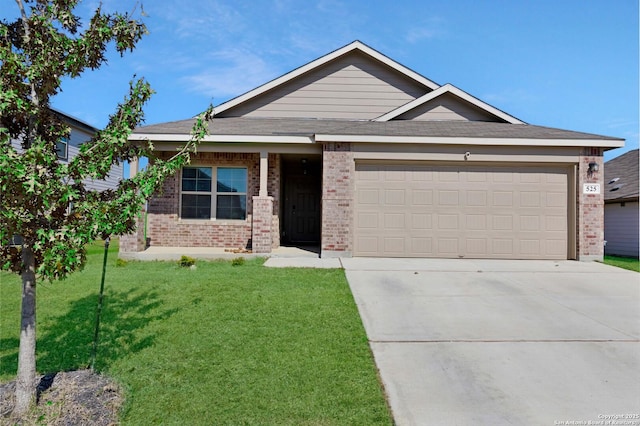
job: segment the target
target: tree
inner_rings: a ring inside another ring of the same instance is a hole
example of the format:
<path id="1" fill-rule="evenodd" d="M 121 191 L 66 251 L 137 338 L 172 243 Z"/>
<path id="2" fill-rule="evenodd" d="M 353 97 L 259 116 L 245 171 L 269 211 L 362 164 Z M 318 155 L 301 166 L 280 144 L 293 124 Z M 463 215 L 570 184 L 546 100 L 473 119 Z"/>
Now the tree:
<path id="1" fill-rule="evenodd" d="M 138 79 L 130 83 L 129 93 L 110 118 L 107 126 L 81 147 L 79 154 L 67 163 L 57 161 L 56 142 L 70 134 L 70 129 L 50 107 L 50 101 L 60 90 L 62 77 L 77 78 L 85 71 L 96 69 L 105 64 L 107 51 L 112 45 L 121 56 L 134 48 L 147 29 L 141 20 L 132 18 L 135 12 L 106 14 L 98 7 L 85 29 L 74 12 L 79 0 L 15 0 L 19 14 L 14 22 L 0 21 L 0 267 L 22 275 L 22 299 L 15 414 L 26 412 L 34 400 L 36 364 L 36 279 L 58 280 L 81 268 L 85 261 L 85 246 L 88 242 L 114 234 L 126 234 L 135 230 L 135 218 L 144 203 L 160 186 L 164 180 L 189 161 L 190 154 L 207 132 L 207 122 L 213 113 L 211 107 L 196 119 L 191 140 L 170 159 L 154 159 L 151 143 L 133 144 L 127 140 L 131 131 L 143 121 L 143 106 L 153 93 L 148 81 Z M 117 189 L 100 192 L 85 188 L 83 178 L 105 179 L 114 163 L 149 156 L 149 167 L 132 177 L 121 181 Z M 13 236 L 22 236 L 22 246 L 10 245 Z M 20 141 L 23 149 L 15 150 L 11 144 L 11 139 Z"/>

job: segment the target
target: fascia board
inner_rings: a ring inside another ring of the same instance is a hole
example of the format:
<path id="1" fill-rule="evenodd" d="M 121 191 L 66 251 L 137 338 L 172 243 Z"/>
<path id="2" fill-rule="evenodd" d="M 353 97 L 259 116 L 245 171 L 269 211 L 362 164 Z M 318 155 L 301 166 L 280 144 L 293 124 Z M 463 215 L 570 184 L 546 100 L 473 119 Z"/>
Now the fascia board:
<path id="1" fill-rule="evenodd" d="M 433 90 L 439 87 L 439 85 L 415 72 L 403 66 L 359 41 L 355 41 L 349 44 L 296 69 L 237 97 L 230 100 L 214 108 L 216 114 L 219 114 L 248 100 L 258 96 L 276 87 L 284 84 L 300 76 L 354 50 L 359 50 L 368 55 L 378 60 L 388 66 L 400 72 Z"/>
<path id="2" fill-rule="evenodd" d="M 441 95 L 447 91 L 447 84 L 431 92 L 426 94 L 403 105 L 397 108 L 372 120 L 374 121 L 385 122 L 390 120 L 411 110 Z"/>
<path id="3" fill-rule="evenodd" d="M 389 121 L 446 93 L 450 93 L 467 102 L 511 124 L 526 124 L 526 123 L 490 105 L 452 85 L 448 83 L 431 92 L 377 118 L 373 121 Z"/>
<path id="4" fill-rule="evenodd" d="M 291 143 L 300 144 L 310 144 L 315 142 L 314 136 L 263 136 L 241 135 L 206 135 L 201 142 L 226 143 L 224 142 L 235 143 L 282 143 L 287 144 Z M 187 134 L 152 134 L 136 133 L 130 135 L 128 141 L 175 142 L 187 142 L 191 140 L 191 136 Z"/>
<path id="5" fill-rule="evenodd" d="M 588 147 L 617 148 L 624 146 L 624 140 L 580 139 L 548 139 L 492 138 L 456 137 L 443 137 L 389 136 L 353 135 L 333 135 L 317 134 L 315 138 L 317 142 L 373 143 L 394 143 L 417 144 L 434 144 L 475 145 L 512 146 L 555 146 Z"/>

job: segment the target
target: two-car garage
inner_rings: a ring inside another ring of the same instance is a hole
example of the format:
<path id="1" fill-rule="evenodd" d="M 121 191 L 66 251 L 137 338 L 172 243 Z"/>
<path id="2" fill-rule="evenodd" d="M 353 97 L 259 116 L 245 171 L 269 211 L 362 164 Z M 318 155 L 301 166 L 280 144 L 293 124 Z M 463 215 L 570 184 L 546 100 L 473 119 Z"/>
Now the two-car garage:
<path id="1" fill-rule="evenodd" d="M 568 243 L 571 205 L 569 188 L 571 167 L 566 165 L 506 166 L 496 164 L 472 165 L 467 163 L 377 162 L 357 161 L 355 167 L 354 256 L 527 259 L 566 259 L 571 256 Z"/>

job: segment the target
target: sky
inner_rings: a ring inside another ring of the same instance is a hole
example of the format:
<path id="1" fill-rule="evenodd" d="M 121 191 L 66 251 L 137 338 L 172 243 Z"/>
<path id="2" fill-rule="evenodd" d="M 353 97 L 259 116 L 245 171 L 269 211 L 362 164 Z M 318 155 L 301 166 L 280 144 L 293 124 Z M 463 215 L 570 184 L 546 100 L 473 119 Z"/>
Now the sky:
<path id="1" fill-rule="evenodd" d="M 202 111 L 210 104 L 218 105 L 354 41 L 359 40 L 412 70 L 441 85 L 449 83 L 527 123 L 616 137 L 626 138 L 625 147 L 605 152 L 605 161 L 638 147 L 639 129 L 639 57 L 638 0 L 366 0 L 200 0 L 196 1 L 151 0 L 142 3 L 149 34 L 140 41 L 136 50 L 123 56 L 111 54 L 107 65 L 74 79 L 63 79 L 62 92 L 53 99 L 52 106 L 99 128 L 104 127 L 119 102 L 123 100 L 133 76 L 146 77 L 156 92 L 145 109 L 147 124 L 186 119 Z M 87 21 L 92 11 L 102 2 L 103 11 L 132 12 L 140 17 L 140 3 L 133 0 L 84 0 L 75 11 Z M 0 17 L 13 21 L 19 12 L 12 2 L 4 2 Z"/>

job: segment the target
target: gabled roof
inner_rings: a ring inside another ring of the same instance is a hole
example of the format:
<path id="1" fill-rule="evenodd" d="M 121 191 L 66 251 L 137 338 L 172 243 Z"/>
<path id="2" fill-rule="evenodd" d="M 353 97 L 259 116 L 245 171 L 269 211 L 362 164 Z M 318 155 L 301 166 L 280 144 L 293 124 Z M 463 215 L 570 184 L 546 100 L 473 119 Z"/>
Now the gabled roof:
<path id="1" fill-rule="evenodd" d="M 450 94 L 475 106 L 481 109 L 505 122 L 513 124 L 525 124 L 524 122 L 490 105 L 452 85 L 448 83 L 431 92 L 377 118 L 373 121 L 388 121 L 442 96 L 446 94 Z"/>
<path id="2" fill-rule="evenodd" d="M 225 111 L 257 97 L 277 87 L 282 86 L 298 77 L 322 66 L 340 57 L 356 51 L 360 52 L 382 63 L 409 78 L 431 90 L 437 89 L 439 85 L 388 57 L 363 43 L 357 40 L 349 44 L 302 66 L 267 83 L 228 101 L 221 104 L 215 108 L 215 113 L 220 114 Z"/>
<path id="3" fill-rule="evenodd" d="M 639 198 L 640 180 L 639 175 L 640 171 L 639 166 L 639 149 L 635 149 L 606 162 L 604 166 L 604 194 L 606 202 L 630 200 Z"/>

